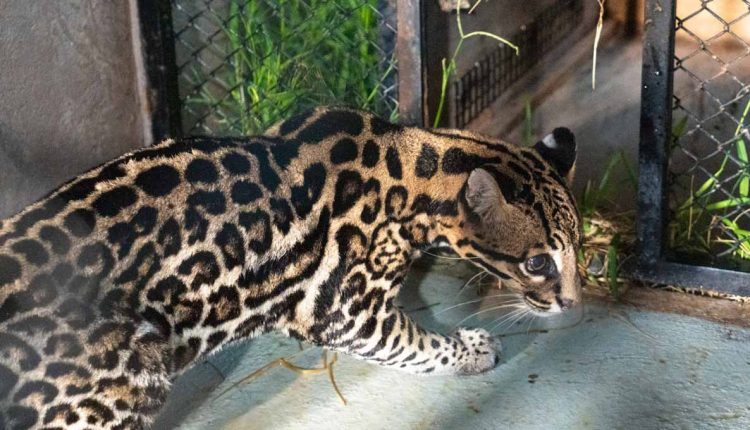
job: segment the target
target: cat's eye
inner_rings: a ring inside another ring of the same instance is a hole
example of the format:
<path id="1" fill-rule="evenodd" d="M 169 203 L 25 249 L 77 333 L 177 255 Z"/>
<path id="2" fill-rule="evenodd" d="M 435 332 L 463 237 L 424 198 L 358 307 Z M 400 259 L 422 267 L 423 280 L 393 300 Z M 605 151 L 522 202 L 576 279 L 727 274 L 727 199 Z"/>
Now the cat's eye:
<path id="1" fill-rule="evenodd" d="M 549 270 L 550 262 L 550 258 L 548 254 L 538 254 L 526 260 L 525 265 L 526 270 L 531 274 L 535 275 L 539 275 L 546 274 Z"/>

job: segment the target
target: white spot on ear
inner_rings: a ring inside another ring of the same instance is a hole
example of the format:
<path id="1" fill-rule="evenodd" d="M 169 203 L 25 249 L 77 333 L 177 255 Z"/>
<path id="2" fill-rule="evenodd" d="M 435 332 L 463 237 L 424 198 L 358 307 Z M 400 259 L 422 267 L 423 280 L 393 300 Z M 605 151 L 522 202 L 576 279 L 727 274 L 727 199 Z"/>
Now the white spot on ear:
<path id="1" fill-rule="evenodd" d="M 559 146 L 558 145 L 552 133 L 551 133 L 547 135 L 542 139 L 542 143 L 547 147 L 551 149 L 555 149 Z"/>

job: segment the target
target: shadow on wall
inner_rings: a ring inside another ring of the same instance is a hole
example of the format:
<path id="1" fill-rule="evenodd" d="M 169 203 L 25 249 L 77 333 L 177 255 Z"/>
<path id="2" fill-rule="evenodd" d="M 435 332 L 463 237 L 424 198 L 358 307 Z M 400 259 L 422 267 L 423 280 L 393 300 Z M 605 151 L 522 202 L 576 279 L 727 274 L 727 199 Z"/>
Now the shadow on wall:
<path id="1" fill-rule="evenodd" d="M 576 70 L 569 79 L 556 88 L 532 113 L 534 137 L 539 138 L 558 126 L 568 127 L 575 133 L 578 146 L 578 156 L 574 186 L 575 194 L 580 195 L 588 180 L 598 181 L 611 157 L 622 150 L 635 167 L 637 162 L 640 123 L 641 42 L 639 38 L 628 39 L 616 38 L 600 45 L 598 53 L 596 91 L 591 88 L 591 63 Z M 635 190 L 627 183 L 624 171 L 614 179 L 614 184 L 621 184 L 622 192 L 615 196 L 615 203 L 624 209 L 632 209 L 635 205 Z M 524 125 L 520 124 L 507 139 L 514 142 L 523 142 Z"/>
<path id="2" fill-rule="evenodd" d="M 55 2 L 11 1 L 3 1 L 0 16 L 0 51 L 4 60 L 0 63 L 0 92 L 3 98 L 0 108 L 0 219 L 10 216 L 74 176 L 104 161 L 143 145 L 128 2 L 102 2 L 91 0 L 63 0 Z"/>

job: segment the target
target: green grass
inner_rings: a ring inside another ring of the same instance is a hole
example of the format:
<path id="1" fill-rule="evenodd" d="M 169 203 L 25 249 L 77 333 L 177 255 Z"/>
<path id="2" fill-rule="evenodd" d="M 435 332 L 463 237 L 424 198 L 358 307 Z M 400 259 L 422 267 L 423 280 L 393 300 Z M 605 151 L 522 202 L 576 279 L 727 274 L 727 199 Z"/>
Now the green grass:
<path id="1" fill-rule="evenodd" d="M 212 71 L 196 62 L 186 80 L 192 82 L 221 82 L 219 90 L 216 85 L 202 85 L 184 100 L 185 109 L 200 121 L 202 115 L 206 115 L 205 125 L 211 130 L 199 129 L 200 133 L 248 135 L 260 133 L 282 118 L 318 105 L 343 105 L 372 111 L 395 122 L 398 113 L 396 104 L 382 97 L 379 90 L 383 84 L 395 78 L 395 57 L 385 58 L 377 46 L 381 36 L 380 17 L 376 12 L 379 0 L 277 0 L 273 2 L 237 0 L 228 2 L 227 19 L 215 23 L 224 37 L 213 40 L 228 56 L 219 71 Z M 456 60 L 465 41 L 475 37 L 488 37 L 508 45 L 518 54 L 518 47 L 497 35 L 481 31 L 463 33 L 461 14 L 457 12 L 456 23 L 460 38 L 451 58 L 443 60 L 441 94 L 433 125 L 439 124 L 444 108 L 449 82 L 456 70 Z"/>
<path id="2" fill-rule="evenodd" d="M 743 134 L 746 129 L 746 121 L 750 108 L 750 99 L 744 106 L 738 125 L 735 129 L 733 151 L 726 152 L 717 170 L 706 180 L 696 188 L 691 178 L 691 191 L 689 197 L 676 207 L 669 228 L 669 236 L 670 244 L 673 249 L 691 254 L 704 255 L 710 257 L 736 247 L 730 254 L 742 260 L 750 260 L 750 220 L 747 215 L 747 211 L 750 207 L 750 166 L 748 154 L 747 143 Z M 683 117 L 674 122 L 672 133 L 673 141 L 673 150 L 685 133 L 687 118 Z M 729 193 L 721 192 L 722 188 Z"/>
<path id="3" fill-rule="evenodd" d="M 533 134 L 533 110 L 531 102 L 531 97 L 527 95 L 525 97 L 523 117 L 523 129 L 522 144 L 527 147 L 531 147 L 535 142 Z"/>
<path id="4" fill-rule="evenodd" d="M 496 40 L 498 43 L 506 45 L 513 49 L 517 56 L 520 52 L 519 47 L 508 40 L 498 35 L 483 31 L 475 31 L 468 33 L 464 33 L 462 25 L 461 14 L 461 1 L 456 2 L 456 24 L 459 35 L 459 39 L 452 55 L 450 59 L 444 58 L 441 60 L 442 72 L 440 94 L 439 100 L 432 126 L 439 127 L 441 121 L 448 89 L 448 85 L 451 77 L 455 74 L 457 66 L 456 61 L 464 44 L 468 39 L 476 37 L 484 37 Z M 469 13 L 473 12 L 481 2 L 483 0 L 477 0 L 470 9 Z"/>
<path id="5" fill-rule="evenodd" d="M 627 158 L 624 152 L 620 151 L 612 155 L 598 180 L 587 182 L 581 195 L 578 200 L 579 209 L 584 219 L 584 232 L 591 227 L 586 225 L 585 221 L 593 216 L 601 210 L 611 206 L 609 203 L 614 195 L 621 191 L 622 184 L 613 182 L 613 178 L 617 173 L 618 168 L 622 170 L 626 177 L 626 181 L 625 186 L 635 189 L 637 185 L 637 176 L 632 164 Z"/>
<path id="6" fill-rule="evenodd" d="M 619 298 L 621 291 L 620 267 L 625 258 L 631 253 L 635 238 L 634 231 L 634 220 L 632 214 L 623 213 L 617 210 L 612 202 L 613 197 L 627 189 L 634 190 L 637 186 L 637 174 L 622 150 L 611 156 L 599 179 L 588 181 L 577 201 L 583 222 L 584 240 L 583 248 L 579 256 L 579 262 L 590 283 L 606 287 L 615 299 Z M 625 177 L 620 181 L 615 181 L 615 177 Z"/>
<path id="7" fill-rule="evenodd" d="M 215 86 L 206 85 L 185 100 L 186 107 L 194 111 L 211 113 L 210 124 L 218 124 L 218 129 L 211 132 L 226 134 L 257 134 L 279 120 L 317 105 L 344 105 L 372 111 L 394 120 L 397 114 L 396 106 L 379 95 L 380 85 L 394 73 L 393 58 L 385 58 L 377 47 L 380 34 L 380 19 L 375 10 L 378 0 L 277 0 L 273 2 L 240 0 L 229 2 L 227 19 L 217 24 L 224 37 L 215 39 L 228 55 L 224 65 L 214 76 L 209 76 L 201 66 L 194 67 L 192 81 L 200 82 L 215 78 L 223 82 L 224 90 L 217 90 Z"/>

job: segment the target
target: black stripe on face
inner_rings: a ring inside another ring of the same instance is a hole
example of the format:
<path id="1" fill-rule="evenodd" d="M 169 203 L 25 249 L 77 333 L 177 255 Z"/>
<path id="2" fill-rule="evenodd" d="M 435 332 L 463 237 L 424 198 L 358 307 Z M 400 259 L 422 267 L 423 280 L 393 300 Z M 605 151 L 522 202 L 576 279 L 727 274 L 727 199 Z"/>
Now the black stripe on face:
<path id="1" fill-rule="evenodd" d="M 564 250 L 567 248 L 566 244 L 563 239 L 557 232 L 553 232 L 552 235 L 553 242 L 552 249 L 555 250 L 559 249 Z M 559 247 L 558 245 L 559 242 Z"/>
<path id="2" fill-rule="evenodd" d="M 524 293 L 524 298 L 526 302 L 537 308 L 547 310 L 551 307 L 551 303 L 547 301 L 540 298 L 536 292 L 531 291 Z"/>
<path id="3" fill-rule="evenodd" d="M 553 248 L 556 248 L 552 235 L 551 228 L 544 211 L 543 205 L 539 202 L 535 202 L 532 207 L 537 214 L 544 230 L 548 245 Z"/>
<path id="4" fill-rule="evenodd" d="M 469 242 L 470 246 L 483 255 L 492 259 L 496 261 L 506 262 L 516 264 L 523 262 L 523 257 L 517 257 L 507 254 L 502 253 L 489 249 L 483 247 L 473 240 Z"/>
<path id="5" fill-rule="evenodd" d="M 555 293 L 557 301 L 558 299 L 559 301 L 559 296 L 561 293 L 562 288 L 560 283 L 559 282 L 555 284 L 553 288 L 553 292 Z"/>
<path id="6" fill-rule="evenodd" d="M 478 258 L 474 257 L 473 263 L 474 262 L 488 271 L 492 274 L 503 280 L 509 280 L 513 278 L 495 268 L 488 263 Z"/>

